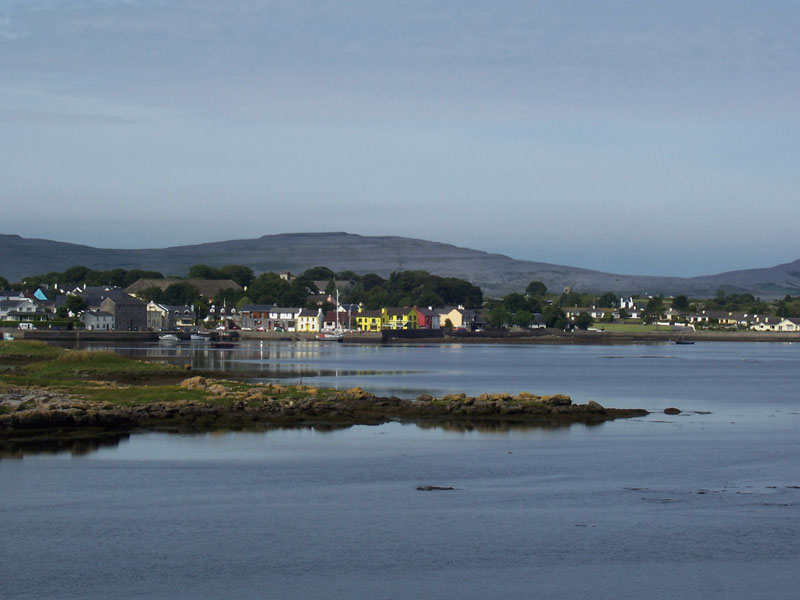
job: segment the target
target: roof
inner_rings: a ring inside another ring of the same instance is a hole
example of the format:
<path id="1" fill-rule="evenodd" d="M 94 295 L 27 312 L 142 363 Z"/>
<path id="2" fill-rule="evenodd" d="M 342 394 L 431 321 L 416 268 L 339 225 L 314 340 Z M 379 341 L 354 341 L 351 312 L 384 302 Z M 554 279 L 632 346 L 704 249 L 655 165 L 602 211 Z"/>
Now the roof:
<path id="1" fill-rule="evenodd" d="M 118 289 L 110 290 L 103 299 L 103 301 L 108 300 L 113 301 L 115 305 L 125 305 L 146 306 L 146 303 Z"/>
<path id="2" fill-rule="evenodd" d="M 382 310 L 363 310 L 360 312 L 355 314 L 356 317 L 362 317 L 371 318 L 382 317 Z"/>
<path id="3" fill-rule="evenodd" d="M 273 305 L 267 304 L 248 304 L 242 306 L 240 312 L 251 312 L 255 311 L 266 312 L 270 311 L 273 307 Z"/>
<path id="4" fill-rule="evenodd" d="M 155 287 L 165 291 L 171 285 L 178 283 L 187 283 L 195 287 L 200 295 L 207 298 L 211 298 L 217 295 L 220 291 L 230 289 L 240 290 L 241 286 L 233 280 L 227 279 L 214 280 L 200 279 L 140 279 L 124 290 L 124 291 L 130 294 L 135 294 L 145 289 Z"/>
<path id="5" fill-rule="evenodd" d="M 308 309 L 304 309 L 299 313 L 298 317 L 316 317 L 319 315 L 319 311 L 312 310 Z"/>

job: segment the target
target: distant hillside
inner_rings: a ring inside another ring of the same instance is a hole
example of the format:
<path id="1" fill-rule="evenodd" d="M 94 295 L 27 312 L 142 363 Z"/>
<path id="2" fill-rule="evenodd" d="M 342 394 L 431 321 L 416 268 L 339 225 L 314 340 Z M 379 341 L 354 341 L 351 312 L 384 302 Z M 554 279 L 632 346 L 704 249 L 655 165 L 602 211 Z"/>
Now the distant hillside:
<path id="1" fill-rule="evenodd" d="M 385 277 L 393 271 L 419 269 L 443 276 L 452 276 L 467 279 L 481 286 L 487 296 L 499 296 L 512 291 L 522 291 L 531 280 L 543 281 L 550 290 L 559 290 L 568 285 L 579 291 L 598 292 L 613 291 L 620 294 L 685 294 L 695 297 L 713 296 L 719 287 L 737 291 L 754 290 L 764 297 L 800 293 L 800 278 L 789 279 L 785 270 L 775 271 L 774 279 L 754 273 L 773 269 L 745 271 L 694 278 L 619 275 L 566 266 L 513 259 L 509 257 L 430 241 L 399 237 L 363 236 L 345 233 L 297 233 L 157 249 L 101 249 L 80 245 L 0 234 L 0 275 L 15 282 L 25 276 L 63 270 L 78 264 L 94 269 L 105 270 L 115 268 L 156 270 L 168 275 L 186 275 L 190 266 L 200 263 L 216 266 L 244 264 L 258 272 L 288 270 L 299 272 L 321 264 L 336 270 L 352 270 L 359 273 L 373 272 Z M 800 272 L 799 261 L 791 264 Z M 739 277 L 738 272 L 752 275 Z"/>

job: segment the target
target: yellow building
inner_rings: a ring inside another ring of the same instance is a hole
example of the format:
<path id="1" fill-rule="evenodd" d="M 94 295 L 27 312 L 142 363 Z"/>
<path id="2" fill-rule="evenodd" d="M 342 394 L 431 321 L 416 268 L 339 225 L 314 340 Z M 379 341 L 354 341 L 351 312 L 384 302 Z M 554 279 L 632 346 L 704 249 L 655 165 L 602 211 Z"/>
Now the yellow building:
<path id="1" fill-rule="evenodd" d="M 416 310 L 412 308 L 398 307 L 386 308 L 382 309 L 383 319 L 383 327 L 387 329 L 397 330 L 398 329 L 418 329 L 418 314 Z"/>
<path id="2" fill-rule="evenodd" d="M 383 326 L 383 310 L 367 310 L 361 309 L 355 316 L 356 328 L 360 331 L 380 331 Z"/>

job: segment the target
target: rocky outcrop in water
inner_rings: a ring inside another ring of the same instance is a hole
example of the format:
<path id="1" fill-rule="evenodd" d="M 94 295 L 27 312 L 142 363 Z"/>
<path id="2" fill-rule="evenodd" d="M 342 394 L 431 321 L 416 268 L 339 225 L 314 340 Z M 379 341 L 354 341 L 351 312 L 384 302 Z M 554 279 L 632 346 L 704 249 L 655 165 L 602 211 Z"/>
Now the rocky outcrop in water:
<path id="1" fill-rule="evenodd" d="M 330 424 L 378 424 L 390 421 L 493 421 L 565 424 L 570 423 L 596 423 L 612 419 L 646 415 L 644 410 L 606 408 L 595 402 L 577 406 L 565 395 L 538 396 L 527 392 L 516 396 L 497 394 L 469 397 L 464 394 L 452 394 L 439 398 L 423 394 L 415 400 L 376 396 L 358 387 L 331 395 L 309 386 L 247 385 L 227 381 L 193 377 L 180 382 L 180 388 L 202 392 L 202 400 L 158 401 L 127 406 L 76 398 L 43 389 L 29 388 L 9 388 L 0 395 L 0 438 L 15 435 L 90 428 L 113 430 L 133 430 L 139 428 L 204 430 L 226 428 L 241 428 L 255 425 Z"/>

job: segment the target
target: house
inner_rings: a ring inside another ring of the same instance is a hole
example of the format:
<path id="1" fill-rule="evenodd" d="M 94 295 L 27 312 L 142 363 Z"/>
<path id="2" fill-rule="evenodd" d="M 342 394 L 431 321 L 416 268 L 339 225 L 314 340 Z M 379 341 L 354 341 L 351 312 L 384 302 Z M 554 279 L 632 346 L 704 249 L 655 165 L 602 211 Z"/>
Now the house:
<path id="1" fill-rule="evenodd" d="M 776 331 L 789 331 L 793 332 L 800 331 L 800 318 L 783 318 L 776 326 Z"/>
<path id="2" fill-rule="evenodd" d="M 757 331 L 789 331 L 789 329 L 779 329 L 779 325 L 782 325 L 786 321 L 792 321 L 792 320 L 779 317 L 760 317 L 756 316 L 756 323 L 750 325 L 750 328 Z M 785 324 L 784 327 L 790 326 L 789 324 Z"/>
<path id="3" fill-rule="evenodd" d="M 142 301 L 120 290 L 110 290 L 106 298 L 104 298 L 100 304 L 100 311 L 114 315 L 115 330 L 144 330 L 147 326 L 147 305 Z"/>
<path id="4" fill-rule="evenodd" d="M 111 331 L 115 329 L 115 322 L 114 315 L 107 312 L 96 310 L 86 310 L 83 314 L 81 319 L 87 331 Z"/>
<path id="5" fill-rule="evenodd" d="M 321 309 L 313 310 L 306 309 L 301 311 L 297 316 L 296 323 L 296 330 L 299 332 L 320 332 L 322 328 L 323 318 L 323 314 Z"/>
<path id="6" fill-rule="evenodd" d="M 455 308 L 449 308 L 439 309 L 438 312 L 440 323 L 440 327 L 445 327 L 448 321 L 453 328 L 472 330 L 476 327 L 479 320 L 475 311 L 465 309 L 462 305 Z"/>
<path id="7" fill-rule="evenodd" d="M 440 329 L 439 312 L 431 307 L 423 308 L 419 308 L 415 306 L 414 309 L 417 313 L 417 318 L 418 328 L 423 329 Z"/>
<path id="8" fill-rule="evenodd" d="M 147 328 L 154 330 L 171 330 L 183 328 L 193 327 L 195 323 L 195 314 L 194 307 L 186 305 L 181 306 L 160 304 L 152 301 L 147 304 Z"/>
<path id="9" fill-rule="evenodd" d="M 296 331 L 296 320 L 302 309 L 289 307 L 278 307 L 274 306 L 269 309 L 265 330 L 270 331 L 285 331 L 292 332 Z"/>
<path id="10" fill-rule="evenodd" d="M 242 329 L 250 329 L 257 330 L 261 329 L 266 330 L 269 317 L 269 312 L 273 307 L 267 304 L 250 304 L 242 306 L 240 313 L 240 320 Z"/>
<path id="11" fill-rule="evenodd" d="M 48 318 L 48 314 L 46 310 L 36 302 L 30 298 L 0 300 L 0 320 L 15 321 L 23 321 L 44 320 Z"/>
<path id="12" fill-rule="evenodd" d="M 323 322 L 322 329 L 325 331 L 337 331 L 343 329 L 350 329 L 351 327 L 350 322 L 352 321 L 347 312 L 337 311 L 332 310 L 325 313 L 323 317 Z"/>
<path id="13" fill-rule="evenodd" d="M 372 332 L 377 331 L 381 331 L 383 322 L 383 310 L 372 310 L 362 309 L 354 315 L 356 322 L 356 328 L 360 331 L 368 331 Z"/>
<path id="14" fill-rule="evenodd" d="M 670 307 L 664 311 L 662 316 L 664 320 L 670 323 L 675 322 L 684 321 L 684 313 L 672 307 Z"/>
<path id="15" fill-rule="evenodd" d="M 416 309 L 403 307 L 382 308 L 382 327 L 386 329 L 398 330 L 399 329 L 418 329 L 418 314 Z"/>
<path id="16" fill-rule="evenodd" d="M 541 313 L 537 312 L 533 314 L 533 319 L 529 325 L 529 328 L 533 329 L 546 328 L 546 324 Z"/>

